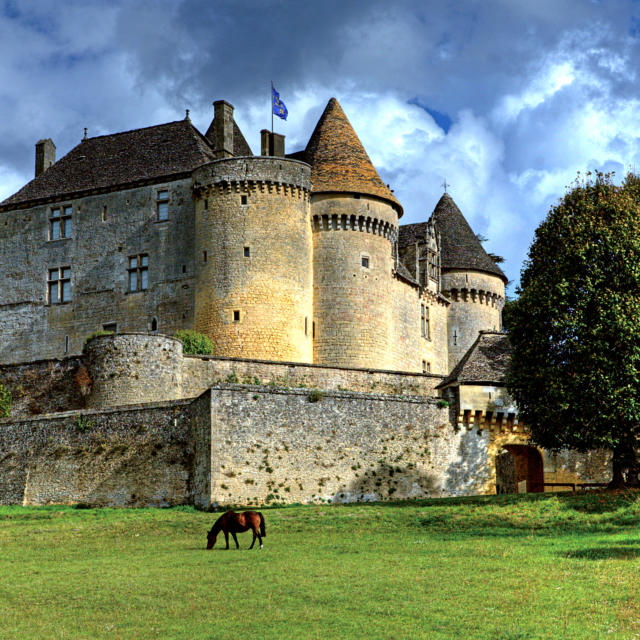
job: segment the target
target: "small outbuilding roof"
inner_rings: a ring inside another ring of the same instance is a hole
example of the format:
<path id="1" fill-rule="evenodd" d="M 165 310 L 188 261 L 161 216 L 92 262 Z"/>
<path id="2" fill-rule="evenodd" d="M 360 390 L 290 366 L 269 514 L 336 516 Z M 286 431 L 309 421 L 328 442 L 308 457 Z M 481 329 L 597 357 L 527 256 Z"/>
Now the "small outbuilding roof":
<path id="1" fill-rule="evenodd" d="M 510 363 L 512 348 L 507 334 L 499 332 L 487 331 L 481 331 L 477 339 L 445 380 L 439 384 L 438 389 L 455 383 L 462 384 L 491 384 L 504 385 L 506 376 Z"/>
<path id="2" fill-rule="evenodd" d="M 362 144 L 336 98 L 331 98 L 328 103 L 313 132 L 302 157 L 300 152 L 289 155 L 305 161 L 312 166 L 312 191 L 316 193 L 321 192 L 336 192 L 357 193 L 379 197 L 391 203 L 401 217 L 403 208 L 389 188 L 381 179 Z"/>

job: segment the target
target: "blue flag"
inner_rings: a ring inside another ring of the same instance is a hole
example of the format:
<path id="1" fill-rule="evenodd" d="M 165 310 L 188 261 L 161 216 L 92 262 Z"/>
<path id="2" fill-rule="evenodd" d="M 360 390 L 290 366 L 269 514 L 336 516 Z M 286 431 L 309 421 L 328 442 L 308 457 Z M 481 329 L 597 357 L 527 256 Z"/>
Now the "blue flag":
<path id="1" fill-rule="evenodd" d="M 281 100 L 278 92 L 272 87 L 272 108 L 273 114 L 285 120 L 287 119 L 288 111 L 285 105 Z"/>

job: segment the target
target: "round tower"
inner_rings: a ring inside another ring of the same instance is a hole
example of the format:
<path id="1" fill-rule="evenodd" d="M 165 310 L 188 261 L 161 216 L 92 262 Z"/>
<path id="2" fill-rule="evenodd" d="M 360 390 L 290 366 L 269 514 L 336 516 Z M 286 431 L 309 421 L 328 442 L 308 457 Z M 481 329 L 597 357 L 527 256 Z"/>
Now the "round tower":
<path id="1" fill-rule="evenodd" d="M 402 208 L 387 186 L 382 182 L 361 143 L 338 102 L 332 97 L 316 126 L 305 151 L 305 158 L 312 167 L 312 186 L 311 210 L 313 225 L 314 322 L 314 362 L 331 366 L 393 368 L 391 343 L 393 322 L 393 309 L 391 303 L 394 262 L 393 248 L 397 237 L 398 221 Z"/>
<path id="2" fill-rule="evenodd" d="M 450 371 L 454 368 L 478 337 L 480 330 L 500 331 L 502 327 L 502 313 L 505 297 L 506 276 L 487 254 L 458 207 L 446 192 L 435 207 L 432 218 L 441 237 L 441 257 L 442 271 L 441 288 L 443 295 L 451 301 L 448 314 L 448 359 Z"/>
<path id="3" fill-rule="evenodd" d="M 296 362 L 312 362 L 312 242 L 310 212 L 310 167 L 305 163 L 280 157 L 237 157 L 217 160 L 197 169 L 193 175 L 196 222 L 196 280 L 194 329 L 212 337 L 215 355 Z"/>

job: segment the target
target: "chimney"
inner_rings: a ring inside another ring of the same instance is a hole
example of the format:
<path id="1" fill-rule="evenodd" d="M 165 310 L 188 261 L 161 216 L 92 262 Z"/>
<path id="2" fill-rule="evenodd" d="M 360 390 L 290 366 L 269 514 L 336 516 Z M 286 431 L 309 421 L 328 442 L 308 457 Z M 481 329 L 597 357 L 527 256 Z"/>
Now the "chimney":
<path id="1" fill-rule="evenodd" d="M 233 138 L 234 120 L 233 116 L 234 108 L 231 104 L 223 100 L 218 100 L 213 103 L 214 107 L 213 138 L 214 151 L 217 158 L 224 158 L 233 157 Z"/>
<path id="2" fill-rule="evenodd" d="M 280 134 L 274 133 L 264 128 L 261 132 L 261 155 L 266 156 L 272 156 L 285 157 L 285 136 Z"/>
<path id="3" fill-rule="evenodd" d="M 35 177 L 37 177 L 55 163 L 56 147 L 51 139 L 44 139 L 37 142 L 35 146 Z"/>

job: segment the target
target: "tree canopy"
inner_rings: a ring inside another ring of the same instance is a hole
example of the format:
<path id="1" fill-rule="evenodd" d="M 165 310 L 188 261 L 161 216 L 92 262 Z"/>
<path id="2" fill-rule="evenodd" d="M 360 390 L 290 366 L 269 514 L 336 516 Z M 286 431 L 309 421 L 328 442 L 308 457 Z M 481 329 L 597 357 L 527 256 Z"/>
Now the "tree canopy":
<path id="1" fill-rule="evenodd" d="M 640 180 L 630 174 L 621 186 L 614 185 L 609 175 L 598 174 L 577 181 L 537 229 L 522 272 L 518 298 L 512 303 L 509 313 L 509 331 L 513 349 L 512 365 L 507 384 L 518 405 L 521 421 L 530 427 L 533 442 L 551 450 L 568 447 L 582 451 L 603 447 L 613 450 L 614 484 L 621 484 L 626 477 L 637 479 L 638 466 L 636 452 L 640 434 Z"/>

